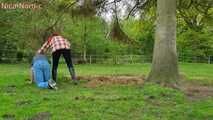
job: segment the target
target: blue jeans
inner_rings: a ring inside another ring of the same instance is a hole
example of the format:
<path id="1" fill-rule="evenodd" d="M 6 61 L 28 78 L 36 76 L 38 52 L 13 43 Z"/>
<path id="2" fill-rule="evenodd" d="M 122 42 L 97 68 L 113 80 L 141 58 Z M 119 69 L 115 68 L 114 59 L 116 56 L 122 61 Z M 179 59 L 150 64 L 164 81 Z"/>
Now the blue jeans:
<path id="1" fill-rule="evenodd" d="M 34 79 L 36 83 L 39 88 L 46 88 L 50 87 L 48 85 L 48 81 L 50 78 L 50 63 L 49 65 L 48 61 L 44 60 L 38 60 L 34 62 L 33 67 Z"/>

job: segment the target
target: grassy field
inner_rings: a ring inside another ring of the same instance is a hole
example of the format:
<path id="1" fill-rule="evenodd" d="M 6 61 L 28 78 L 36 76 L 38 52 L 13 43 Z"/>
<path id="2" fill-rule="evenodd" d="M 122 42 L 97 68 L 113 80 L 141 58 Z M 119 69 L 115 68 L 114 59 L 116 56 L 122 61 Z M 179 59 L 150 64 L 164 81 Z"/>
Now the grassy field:
<path id="1" fill-rule="evenodd" d="M 85 86 L 86 81 L 82 81 L 78 86 L 75 86 L 66 80 L 62 79 L 62 76 L 67 76 L 68 72 L 65 65 L 59 65 L 59 78 L 58 83 L 59 87 L 58 91 L 39 89 L 34 85 L 30 85 L 26 83 L 26 79 L 28 78 L 29 66 L 25 64 L 14 65 L 2 64 L 0 66 L 0 120 L 8 119 L 23 120 L 32 119 L 37 120 L 43 118 L 44 120 L 48 119 L 55 120 L 211 120 L 213 117 L 213 100 L 211 96 L 192 100 L 187 97 L 182 91 L 166 88 L 153 84 L 147 83 L 143 85 L 111 85 L 92 88 Z M 131 65 L 76 65 L 76 70 L 78 75 L 84 76 L 119 75 L 117 74 L 126 75 L 147 75 L 150 69 L 150 64 L 133 64 Z M 199 85 L 207 85 L 213 88 L 213 65 L 205 64 L 197 64 L 181 63 L 180 68 L 181 74 L 184 75 L 188 82 L 199 83 Z"/>

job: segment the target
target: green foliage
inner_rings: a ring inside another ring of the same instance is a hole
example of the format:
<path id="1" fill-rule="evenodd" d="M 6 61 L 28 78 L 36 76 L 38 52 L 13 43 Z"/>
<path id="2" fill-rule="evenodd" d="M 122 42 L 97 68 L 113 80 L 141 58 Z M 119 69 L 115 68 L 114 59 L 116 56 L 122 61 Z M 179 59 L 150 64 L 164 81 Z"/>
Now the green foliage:
<path id="1" fill-rule="evenodd" d="M 84 52 L 84 50 L 86 50 L 88 57 L 89 55 L 98 56 L 103 56 L 108 57 L 120 54 L 125 54 L 127 53 L 129 49 L 128 45 L 119 44 L 119 43 L 109 40 L 106 36 L 106 27 L 106 23 L 104 22 L 100 19 L 96 17 L 87 18 L 79 17 L 78 18 L 70 19 L 68 20 L 70 21 L 64 21 L 64 30 L 63 34 L 69 39 L 72 44 L 72 50 L 74 54 L 78 56 L 80 55 L 82 56 Z"/>
<path id="2" fill-rule="evenodd" d="M 16 56 L 16 50 L 18 49 L 19 39 L 22 39 L 20 32 L 21 33 L 23 29 L 24 28 L 17 24 L 20 23 L 16 21 L 22 20 L 21 15 L 24 12 L 22 11 L 17 10 L 11 11 L 5 10 L 1 10 L 0 13 L 1 14 L 0 21 L 0 56 L 0 61 L 6 62 L 13 62 L 15 60 Z M 12 59 L 9 59 L 10 58 Z"/>
<path id="3" fill-rule="evenodd" d="M 131 17 L 127 20 L 123 20 L 119 21 L 123 32 L 131 39 L 132 43 L 130 44 L 125 44 L 109 40 L 108 35 L 110 30 L 109 23 L 104 22 L 98 15 L 94 16 L 89 14 L 85 16 L 77 12 L 82 8 L 79 6 L 70 6 L 75 0 L 70 0 L 46 1 L 40 0 L 35 3 L 42 4 L 42 9 L 38 10 L 24 10 L 20 9 L 12 10 L 0 10 L 0 43 L 0 58 L 3 63 L 3 58 L 7 57 L 4 62 L 12 62 L 18 60 L 23 60 L 22 58 L 31 59 L 37 49 L 39 49 L 46 39 L 45 37 L 47 29 L 52 26 L 57 31 L 58 31 L 70 41 L 72 45 L 72 50 L 75 56 L 79 57 L 85 55 L 87 57 L 90 55 L 109 57 L 128 54 L 143 54 L 151 62 L 154 40 L 156 14 L 156 1 L 154 0 L 149 1 L 146 6 L 141 12 L 140 18 L 136 19 Z M 211 21 L 213 9 L 208 7 L 210 2 L 207 0 L 203 1 L 189 2 L 195 0 L 182 0 L 178 2 L 178 9 L 177 13 L 178 17 L 178 28 L 177 41 L 178 52 L 180 56 L 184 56 L 190 59 L 194 57 L 198 57 L 202 59 L 213 55 L 212 50 L 212 34 Z M 87 2 L 82 10 L 89 9 L 94 10 L 90 3 Z M 1 0 L 1 2 L 9 2 L 5 0 Z M 18 2 L 13 0 L 9 0 L 13 2 Z M 90 11 L 84 11 L 86 14 Z M 202 62 L 201 60 L 196 62 Z M 95 11 L 91 13 L 94 14 Z M 185 60 L 190 61 L 192 60 Z"/>
<path id="4" fill-rule="evenodd" d="M 212 1 L 210 0 L 179 0 L 177 1 L 178 5 L 178 13 L 177 11 L 178 18 L 179 20 L 183 20 L 186 26 L 194 30 L 195 31 L 200 31 L 204 28 L 210 25 L 209 23 L 211 20 L 213 16 L 212 15 Z"/>
<path id="5" fill-rule="evenodd" d="M 154 25 L 152 21 L 142 20 L 130 20 L 125 22 L 124 23 L 124 28 L 130 36 L 132 36 L 135 40 L 137 44 L 133 51 L 135 51 L 132 53 L 138 54 L 142 54 L 146 56 L 144 57 L 151 58 L 153 52 L 154 38 Z M 139 47 L 141 49 L 136 49 Z"/>
<path id="6" fill-rule="evenodd" d="M 203 58 L 208 57 L 212 55 L 213 55 L 213 44 L 212 33 L 210 32 L 197 32 L 189 29 L 189 30 L 186 31 L 178 35 L 178 39 L 177 41 L 178 47 L 178 51 L 180 55 L 193 58 L 194 57 L 199 57 Z"/>
<path id="7" fill-rule="evenodd" d="M 154 42 L 154 27 L 153 23 L 147 22 L 149 21 L 144 21 L 144 22 L 141 29 L 141 35 L 139 36 L 139 40 L 141 44 L 142 48 L 142 53 L 148 57 L 151 57 L 153 52 Z"/>

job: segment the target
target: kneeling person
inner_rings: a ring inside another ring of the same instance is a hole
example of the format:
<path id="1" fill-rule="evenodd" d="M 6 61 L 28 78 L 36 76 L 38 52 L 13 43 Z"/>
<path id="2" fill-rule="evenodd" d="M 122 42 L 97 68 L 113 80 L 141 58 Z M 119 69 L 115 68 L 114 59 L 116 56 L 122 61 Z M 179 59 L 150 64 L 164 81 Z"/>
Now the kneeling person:
<path id="1" fill-rule="evenodd" d="M 38 55 L 34 56 L 32 64 L 32 78 L 35 83 L 36 83 L 39 88 L 48 88 L 57 89 L 56 84 L 53 80 L 50 79 L 50 65 L 46 56 L 42 54 L 36 54 Z"/>

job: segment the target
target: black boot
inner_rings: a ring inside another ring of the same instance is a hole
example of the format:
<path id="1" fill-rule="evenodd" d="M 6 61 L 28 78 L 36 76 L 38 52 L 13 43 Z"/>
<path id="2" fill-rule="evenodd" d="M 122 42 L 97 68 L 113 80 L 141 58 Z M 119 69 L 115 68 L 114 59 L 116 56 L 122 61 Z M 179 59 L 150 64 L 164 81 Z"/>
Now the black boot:
<path id="1" fill-rule="evenodd" d="M 69 70 L 72 80 L 73 80 L 75 85 L 77 85 L 79 81 L 77 80 L 74 68 L 69 68 Z"/>

